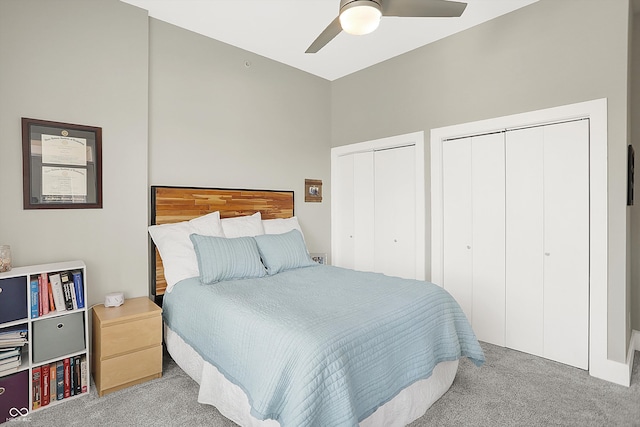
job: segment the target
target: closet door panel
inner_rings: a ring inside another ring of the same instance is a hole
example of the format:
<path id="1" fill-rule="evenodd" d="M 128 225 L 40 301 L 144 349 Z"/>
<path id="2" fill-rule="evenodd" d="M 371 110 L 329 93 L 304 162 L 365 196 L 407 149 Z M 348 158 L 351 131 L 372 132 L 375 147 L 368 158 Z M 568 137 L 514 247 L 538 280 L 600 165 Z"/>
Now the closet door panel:
<path id="1" fill-rule="evenodd" d="M 471 145 L 472 161 L 472 251 L 473 290 L 472 325 L 479 340 L 502 346 L 505 345 L 505 216 L 505 174 L 504 133 L 473 137 Z"/>
<path id="2" fill-rule="evenodd" d="M 506 346 L 518 350 L 539 356 L 543 356 L 543 237 L 544 233 L 543 214 L 543 128 L 538 127 L 507 132 L 506 139 L 506 212 L 505 220 L 506 264 Z"/>
<path id="3" fill-rule="evenodd" d="M 333 226 L 336 230 L 334 235 L 337 240 L 334 251 L 332 255 L 334 265 L 346 268 L 354 268 L 355 261 L 354 256 L 355 252 L 354 225 L 354 155 L 345 155 L 337 158 L 336 167 L 337 172 L 336 177 L 338 182 L 333 186 L 333 194 L 340 208 L 335 217 Z"/>
<path id="4" fill-rule="evenodd" d="M 470 322 L 473 318 L 473 280 L 472 257 L 472 206 L 471 163 L 471 138 L 445 141 L 442 148 L 443 167 L 443 287 L 454 297 L 461 307 Z"/>
<path id="5" fill-rule="evenodd" d="M 374 152 L 354 153 L 354 185 L 355 191 L 353 192 L 354 214 L 354 249 L 355 253 L 354 258 L 353 268 L 362 271 L 375 271 L 374 250 Z"/>
<path id="6" fill-rule="evenodd" d="M 416 262 L 415 258 L 416 244 L 415 225 L 416 221 L 415 180 L 415 146 L 410 146 L 374 151 L 375 194 L 373 198 L 375 202 L 374 216 L 375 220 L 375 229 L 372 234 L 375 238 L 374 244 L 369 246 L 374 248 L 375 258 L 375 271 L 388 275 L 412 279 L 416 279 Z"/>
<path id="7" fill-rule="evenodd" d="M 589 295 L 589 185 L 588 120 L 544 126 L 544 260 L 544 357 L 584 369 L 588 369 Z"/>

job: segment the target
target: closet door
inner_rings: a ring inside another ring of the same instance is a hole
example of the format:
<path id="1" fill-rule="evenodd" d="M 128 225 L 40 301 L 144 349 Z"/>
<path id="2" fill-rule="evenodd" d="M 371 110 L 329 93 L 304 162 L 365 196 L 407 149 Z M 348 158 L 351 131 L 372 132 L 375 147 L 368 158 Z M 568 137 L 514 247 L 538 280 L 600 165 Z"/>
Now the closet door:
<path id="1" fill-rule="evenodd" d="M 473 306 L 472 227 L 473 221 L 472 216 L 471 155 L 471 137 L 444 142 L 442 147 L 443 167 L 443 286 L 456 300 L 464 312 L 468 320 L 472 322 Z"/>
<path id="2" fill-rule="evenodd" d="M 375 189 L 373 198 L 375 223 L 374 230 L 374 259 L 375 271 L 388 275 L 412 279 L 416 279 L 416 240 L 415 159 L 415 146 L 397 148 L 374 151 L 374 173 Z"/>
<path id="3" fill-rule="evenodd" d="M 338 183 L 333 190 L 333 197 L 335 197 L 335 203 L 339 205 L 340 209 L 334 216 L 334 222 L 333 226 L 336 230 L 333 234 L 333 238 L 337 240 L 333 254 L 333 264 L 340 267 L 349 268 L 354 268 L 355 261 L 354 216 L 354 155 L 347 155 L 338 157 L 334 166 L 336 169 L 336 178 Z"/>
<path id="4" fill-rule="evenodd" d="M 497 133 L 472 138 L 472 256 L 473 284 L 472 326 L 479 340 L 502 346 L 505 346 L 505 312 L 503 308 L 505 304 L 505 175 L 504 133 Z"/>
<path id="5" fill-rule="evenodd" d="M 334 235 L 338 242 L 335 248 L 334 265 L 342 267 L 364 271 L 373 271 L 374 262 L 373 253 L 373 227 L 374 215 L 373 192 L 374 180 L 372 151 L 341 156 L 337 160 L 337 182 L 333 191 L 340 209 L 335 217 L 335 225 L 336 231 Z"/>
<path id="6" fill-rule="evenodd" d="M 360 271 L 375 271 L 374 248 L 374 237 L 375 233 L 374 226 L 375 217 L 374 212 L 374 152 L 354 153 L 354 191 L 353 195 L 354 209 L 354 235 L 355 239 L 354 246 L 354 263 L 353 268 Z"/>
<path id="7" fill-rule="evenodd" d="M 543 357 L 543 242 L 544 238 L 543 191 L 543 127 L 536 127 L 522 130 L 508 131 L 506 139 L 506 306 L 506 347 Z"/>
<path id="8" fill-rule="evenodd" d="M 497 133 L 449 141 L 443 143 L 444 247 L 444 287 L 458 301 L 470 322 L 479 340 L 503 346 L 505 342 L 505 277 L 504 212 L 505 206 L 504 133 Z"/>
<path id="9" fill-rule="evenodd" d="M 584 369 L 588 369 L 589 299 L 589 181 L 588 120 L 545 126 L 544 131 L 544 312 L 543 316 L 544 354 L 547 358 Z"/>
<path id="10" fill-rule="evenodd" d="M 506 183 L 506 245 L 507 284 L 506 317 L 506 346 L 585 369 L 588 368 L 589 296 L 589 196 L 588 121 L 576 121 L 508 132 L 506 147 L 507 168 Z"/>

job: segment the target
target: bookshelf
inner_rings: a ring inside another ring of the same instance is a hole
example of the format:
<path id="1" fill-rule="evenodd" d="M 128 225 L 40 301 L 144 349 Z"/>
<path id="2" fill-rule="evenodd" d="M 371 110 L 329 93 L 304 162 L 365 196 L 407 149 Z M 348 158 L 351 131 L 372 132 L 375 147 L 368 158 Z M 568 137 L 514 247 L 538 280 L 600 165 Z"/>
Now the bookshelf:
<path id="1" fill-rule="evenodd" d="M 65 262 L 19 267 L 0 274 L 0 423 L 77 398 L 89 395 L 90 381 L 86 267 L 83 261 L 69 261 Z M 18 367 L 13 356 L 3 358 L 3 350 L 15 344 L 20 354 Z M 25 343 L 7 340 L 22 335 L 26 332 Z M 51 284 L 59 279 L 61 286 Z M 2 360 L 11 360 L 3 365 Z M 56 382 L 50 381 L 55 376 Z"/>

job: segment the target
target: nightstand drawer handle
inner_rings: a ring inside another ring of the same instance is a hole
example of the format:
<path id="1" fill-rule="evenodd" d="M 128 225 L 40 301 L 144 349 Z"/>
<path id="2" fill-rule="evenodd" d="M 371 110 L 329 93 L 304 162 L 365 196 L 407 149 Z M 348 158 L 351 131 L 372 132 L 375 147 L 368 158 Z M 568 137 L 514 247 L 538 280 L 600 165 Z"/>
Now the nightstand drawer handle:
<path id="1" fill-rule="evenodd" d="M 62 323 L 58 323 L 57 326 L 58 329 L 62 329 L 64 326 L 64 324 Z"/>
<path id="2" fill-rule="evenodd" d="M 4 387 L 0 387 L 0 395 L 4 394 L 5 390 L 5 389 Z"/>
<path id="3" fill-rule="evenodd" d="M 0 293 L 2 293 L 2 288 L 0 288 Z"/>

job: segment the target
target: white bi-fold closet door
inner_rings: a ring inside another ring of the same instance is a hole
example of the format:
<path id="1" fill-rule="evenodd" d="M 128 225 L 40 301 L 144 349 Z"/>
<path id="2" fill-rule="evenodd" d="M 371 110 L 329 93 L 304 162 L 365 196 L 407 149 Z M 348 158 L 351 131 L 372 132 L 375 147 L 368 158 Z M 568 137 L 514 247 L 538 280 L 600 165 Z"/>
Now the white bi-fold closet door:
<path id="1" fill-rule="evenodd" d="M 480 340 L 530 353 L 585 369 L 588 365 L 589 329 L 589 128 L 587 119 L 513 130 L 446 141 L 442 144 L 443 203 L 443 285 L 460 303 Z"/>
<path id="2" fill-rule="evenodd" d="M 332 153 L 332 263 L 337 266 L 413 279 L 424 279 L 425 272 L 424 199 L 424 147 L 423 132 L 333 148 Z"/>
<path id="3" fill-rule="evenodd" d="M 340 156 L 337 161 L 337 180 L 333 184 L 340 210 L 336 218 L 336 250 L 333 256 L 335 265 L 356 270 L 377 272 L 400 277 L 415 278 L 415 260 L 414 255 L 416 242 L 415 223 L 415 175 L 414 164 L 415 148 L 410 146 L 356 153 Z"/>

